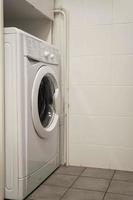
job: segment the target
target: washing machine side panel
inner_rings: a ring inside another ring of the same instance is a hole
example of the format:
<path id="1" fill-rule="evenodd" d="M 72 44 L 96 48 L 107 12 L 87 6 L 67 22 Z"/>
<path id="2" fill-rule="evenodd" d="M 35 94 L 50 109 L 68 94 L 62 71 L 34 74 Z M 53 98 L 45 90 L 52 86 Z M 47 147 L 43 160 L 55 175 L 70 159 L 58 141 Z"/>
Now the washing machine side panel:
<path id="1" fill-rule="evenodd" d="M 18 51 L 17 52 L 17 57 L 19 58 L 17 61 L 17 66 L 20 66 L 18 67 L 17 68 L 17 93 L 18 111 L 18 159 L 19 157 L 18 162 L 19 171 L 18 178 L 21 179 L 26 176 L 27 167 L 26 162 L 27 159 L 26 154 L 26 140 L 27 136 L 26 127 L 26 77 L 25 66 L 24 47 L 24 35 L 20 34 L 18 34 L 17 37 L 17 42 L 18 40 L 17 47 Z"/>
<path id="2" fill-rule="evenodd" d="M 17 90 L 16 86 L 17 84 L 16 75 L 17 61 L 16 57 L 17 47 L 16 35 L 14 34 L 7 34 L 9 35 L 5 35 L 5 163 L 6 169 L 5 192 L 6 198 L 14 198 L 17 196 L 18 190 L 18 146 L 17 141 L 18 137 L 17 128 Z"/>
<path id="3" fill-rule="evenodd" d="M 6 33 L 5 36 L 5 131 L 5 141 L 6 163 L 6 172 L 5 195 L 6 199 L 23 199 L 25 192 L 25 186 L 21 187 L 21 191 L 20 192 L 19 179 L 20 177 L 24 177 L 26 172 L 26 157 L 25 134 L 25 92 L 24 69 L 24 49 L 23 44 L 24 36 L 20 31 L 13 33 Z"/>

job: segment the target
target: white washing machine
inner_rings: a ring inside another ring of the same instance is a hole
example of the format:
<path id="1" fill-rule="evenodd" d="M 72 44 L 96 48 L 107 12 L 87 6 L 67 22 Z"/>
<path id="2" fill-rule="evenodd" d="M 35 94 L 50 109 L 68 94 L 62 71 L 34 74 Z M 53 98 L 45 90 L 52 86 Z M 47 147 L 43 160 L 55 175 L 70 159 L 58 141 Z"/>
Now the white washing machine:
<path id="1" fill-rule="evenodd" d="M 43 41 L 20 30 L 15 28 L 5 28 L 5 159 L 6 172 L 5 187 L 5 198 L 10 199 L 15 199 L 20 200 L 25 198 L 30 193 L 46 178 L 59 166 L 59 119 L 60 101 L 59 78 L 59 54 L 57 49 Z"/>

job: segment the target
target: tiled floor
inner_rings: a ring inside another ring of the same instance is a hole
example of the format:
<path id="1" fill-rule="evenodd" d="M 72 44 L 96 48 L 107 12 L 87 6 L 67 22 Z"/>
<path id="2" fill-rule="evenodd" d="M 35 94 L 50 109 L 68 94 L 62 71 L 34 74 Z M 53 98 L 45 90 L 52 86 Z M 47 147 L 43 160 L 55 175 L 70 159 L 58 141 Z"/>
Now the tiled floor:
<path id="1" fill-rule="evenodd" d="M 68 167 L 63 166 L 58 169 L 37 189 L 26 199 L 29 200 L 133 200 L 133 172 L 116 171 L 112 170 L 102 169 L 90 168 L 76 167 L 72 166 Z"/>

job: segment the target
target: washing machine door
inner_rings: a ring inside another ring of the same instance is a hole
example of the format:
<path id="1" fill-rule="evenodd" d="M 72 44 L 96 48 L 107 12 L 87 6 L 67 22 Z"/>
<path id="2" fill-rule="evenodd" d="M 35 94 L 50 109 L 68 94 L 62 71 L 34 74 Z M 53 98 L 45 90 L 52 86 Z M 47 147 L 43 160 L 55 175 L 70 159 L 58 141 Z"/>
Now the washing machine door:
<path id="1" fill-rule="evenodd" d="M 34 127 L 37 133 L 41 138 L 45 138 L 47 137 L 54 132 L 55 127 L 56 128 L 59 118 L 59 92 L 58 81 L 56 75 L 52 69 L 50 67 L 46 66 L 41 66 L 37 73 L 35 78 L 34 80 L 32 92 L 32 115 Z"/>

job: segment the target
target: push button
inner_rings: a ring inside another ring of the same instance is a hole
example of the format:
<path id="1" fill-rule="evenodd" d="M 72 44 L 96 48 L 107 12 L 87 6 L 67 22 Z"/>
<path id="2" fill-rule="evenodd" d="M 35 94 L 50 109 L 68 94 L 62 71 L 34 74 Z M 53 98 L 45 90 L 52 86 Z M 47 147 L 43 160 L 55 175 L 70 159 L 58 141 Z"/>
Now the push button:
<path id="1" fill-rule="evenodd" d="M 51 54 L 50 57 L 52 60 L 55 58 L 54 54 Z"/>
<path id="2" fill-rule="evenodd" d="M 47 58 L 49 57 L 50 53 L 47 51 L 44 52 L 44 57 Z"/>

